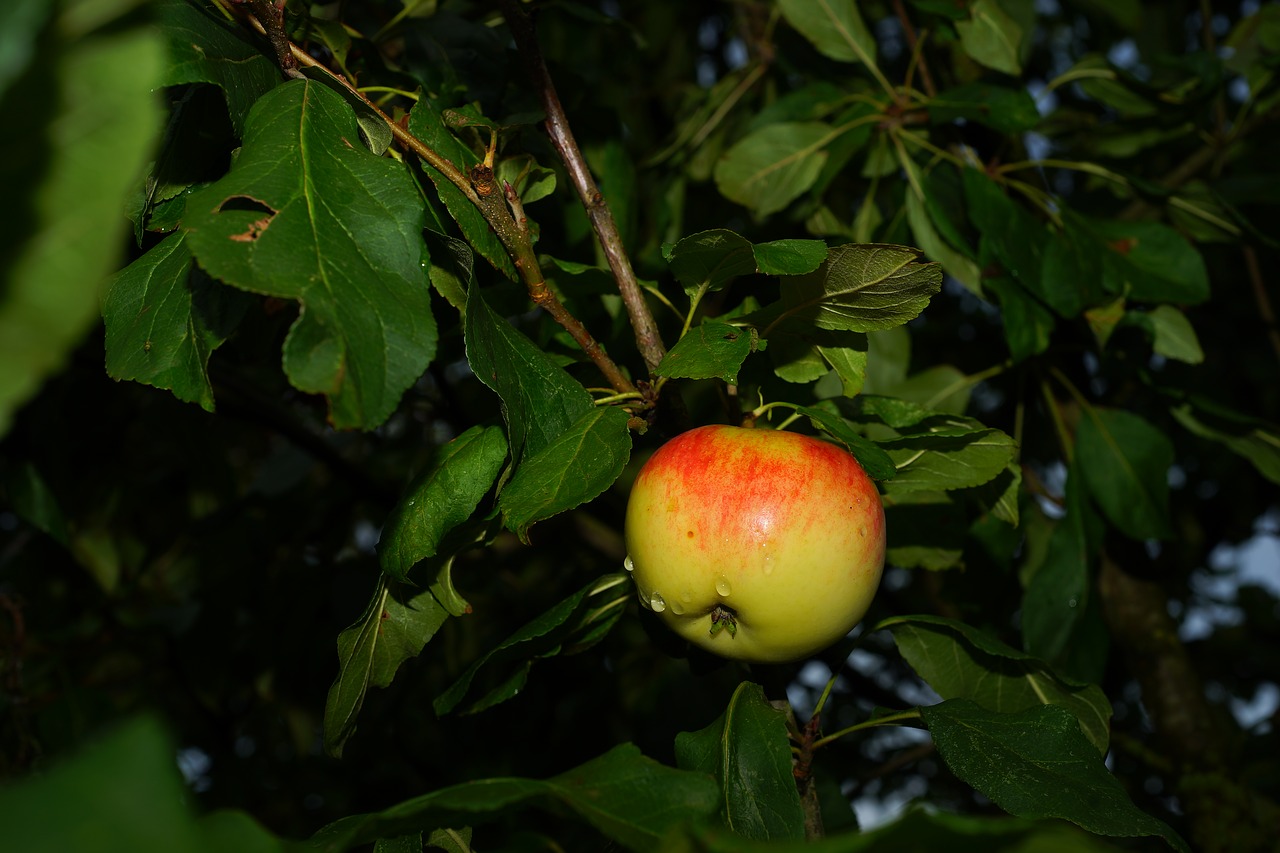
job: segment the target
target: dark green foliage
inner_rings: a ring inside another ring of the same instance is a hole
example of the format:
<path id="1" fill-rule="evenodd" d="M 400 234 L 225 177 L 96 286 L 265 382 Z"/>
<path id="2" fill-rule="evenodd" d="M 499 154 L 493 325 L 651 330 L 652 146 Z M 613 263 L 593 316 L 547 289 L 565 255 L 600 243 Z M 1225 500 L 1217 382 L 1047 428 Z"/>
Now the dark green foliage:
<path id="1" fill-rule="evenodd" d="M 265 2 L 10 0 L 0 8 L 0 173 L 10 211 L 0 243 L 0 741 L 0 839 L 23 850 L 578 850 L 969 850 L 1265 850 L 1280 822 L 1275 740 L 1277 586 L 1256 570 L 1274 551 L 1280 460 L 1280 336 L 1275 289 L 1280 20 L 1275 4 L 1059 0 L 746 0 L 742 2 L 288 2 L 275 38 L 304 68 L 288 68 L 246 17 Z M 621 529 L 630 481 L 660 442 L 693 425 L 742 422 L 809 433 L 849 449 L 878 484 L 889 525 L 887 579 L 860 631 L 810 662 L 755 668 L 704 659 L 635 604 Z M 923 804 L 883 823 L 875 807 Z"/>

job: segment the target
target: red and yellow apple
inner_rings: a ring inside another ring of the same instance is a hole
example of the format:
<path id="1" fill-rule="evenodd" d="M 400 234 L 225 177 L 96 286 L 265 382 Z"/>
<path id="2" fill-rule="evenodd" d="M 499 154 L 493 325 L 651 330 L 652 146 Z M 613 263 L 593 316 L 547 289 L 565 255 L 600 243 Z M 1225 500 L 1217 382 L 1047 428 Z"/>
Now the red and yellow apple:
<path id="1" fill-rule="evenodd" d="M 756 662 L 784 662 L 805 658 L 844 637 L 862 619 L 878 587 L 885 555 L 884 511 L 875 485 L 850 453 L 832 444 L 793 432 L 714 425 L 688 430 L 665 444 L 644 464 L 633 486 L 626 513 L 627 567 L 632 571 L 640 601 L 687 641 L 723 657 Z"/>

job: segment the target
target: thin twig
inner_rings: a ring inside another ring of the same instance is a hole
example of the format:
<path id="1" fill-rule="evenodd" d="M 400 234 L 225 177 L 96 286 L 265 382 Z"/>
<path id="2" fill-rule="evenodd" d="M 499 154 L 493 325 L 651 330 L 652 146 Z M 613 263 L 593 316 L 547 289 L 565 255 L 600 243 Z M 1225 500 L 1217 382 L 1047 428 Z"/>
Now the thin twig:
<path id="1" fill-rule="evenodd" d="M 537 41 L 534 26 L 527 14 L 512 0 L 502 0 L 502 10 L 546 114 L 545 126 L 567 169 L 615 278 L 634 331 L 637 345 L 651 375 L 667 352 L 634 272 L 609 207 L 600 192 L 578 147 Z"/>
<path id="2" fill-rule="evenodd" d="M 908 45 L 914 56 L 919 51 L 919 60 L 918 65 L 921 81 L 927 94 L 931 99 L 935 97 L 937 93 L 923 50 L 917 47 L 920 40 L 909 18 L 901 0 L 893 0 L 893 6 L 907 39 Z"/>
<path id="3" fill-rule="evenodd" d="M 638 390 L 577 318 L 568 311 L 545 282 L 527 231 L 518 224 L 506 202 L 505 193 L 495 192 L 492 169 L 488 165 L 478 166 L 467 174 L 418 138 L 384 112 L 347 79 L 320 63 L 295 44 L 288 42 L 288 49 L 297 64 L 317 69 L 329 76 L 361 100 L 387 124 L 397 142 L 417 155 L 462 191 L 466 198 L 479 209 L 511 258 L 533 302 L 544 310 L 569 333 L 618 394 L 632 393 Z M 267 35 L 267 30 L 256 16 L 233 6 L 257 33 Z"/>
<path id="4" fill-rule="evenodd" d="M 1255 300 L 1258 306 L 1260 318 L 1267 330 L 1269 339 L 1278 359 L 1280 359 L 1280 328 L 1277 324 L 1277 320 L 1267 292 L 1255 250 L 1250 244 L 1242 247 Z"/>

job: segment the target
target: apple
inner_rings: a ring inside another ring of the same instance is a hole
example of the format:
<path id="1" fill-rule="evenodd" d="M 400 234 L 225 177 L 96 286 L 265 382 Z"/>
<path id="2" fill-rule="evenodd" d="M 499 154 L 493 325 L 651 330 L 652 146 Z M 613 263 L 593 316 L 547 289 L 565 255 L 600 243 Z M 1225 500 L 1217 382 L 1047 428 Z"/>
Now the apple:
<path id="1" fill-rule="evenodd" d="M 852 455 L 840 447 L 805 435 L 772 429 L 711 425 L 692 429 L 666 442 L 641 468 L 629 497 L 625 524 L 627 560 L 641 602 L 687 641 L 723 657 L 755 662 L 787 662 L 807 657 L 844 637 L 862 619 L 878 587 L 885 556 L 885 516 L 877 488 Z"/>

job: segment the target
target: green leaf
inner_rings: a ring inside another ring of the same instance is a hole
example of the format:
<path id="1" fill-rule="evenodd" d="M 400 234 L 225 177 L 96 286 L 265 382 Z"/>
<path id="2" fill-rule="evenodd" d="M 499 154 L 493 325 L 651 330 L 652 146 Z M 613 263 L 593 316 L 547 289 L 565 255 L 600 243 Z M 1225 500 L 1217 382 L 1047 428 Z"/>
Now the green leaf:
<path id="1" fill-rule="evenodd" d="M 667 253 L 667 260 L 673 274 L 689 294 L 719 290 L 733 279 L 756 272 L 756 260 L 752 244 L 736 233 L 725 229 L 715 229 L 683 237 Z"/>
<path id="2" fill-rule="evenodd" d="M 453 684 L 435 699 L 433 706 L 437 715 L 449 714 L 475 693 L 476 675 L 484 673 L 497 685 L 462 709 L 462 713 L 477 713 L 514 696 L 523 685 L 535 659 L 581 651 L 598 641 L 612 627 L 634 590 L 628 574 L 614 573 L 595 580 L 519 629 L 468 667 Z"/>
<path id="3" fill-rule="evenodd" d="M 370 687 L 388 687 L 403 662 L 417 656 L 450 615 L 430 590 L 415 590 L 384 577 L 380 578 L 371 600 L 360 620 L 343 631 L 337 639 L 339 672 L 326 698 L 323 727 L 326 753 L 340 758 L 345 743 L 355 731 L 357 717 Z"/>
<path id="4" fill-rule="evenodd" d="M 1020 50 L 1023 33 L 1017 23 L 1004 11 L 996 0 L 976 0 L 969 6 L 970 20 L 957 22 L 955 26 L 965 53 L 981 65 L 1014 76 L 1021 76 Z"/>
<path id="5" fill-rule="evenodd" d="M 498 778 L 484 779 L 448 787 L 400 803 L 382 812 L 348 817 L 326 827 L 310 839 L 311 846 L 322 853 L 338 853 L 375 840 L 445 826 L 471 825 L 493 814 L 508 813 L 521 806 L 536 805 L 561 815 L 565 808 L 625 848 L 635 851 L 659 851 L 664 834 L 681 824 L 712 817 L 719 807 L 719 793 L 713 780 L 704 774 L 677 770 L 647 758 L 632 744 L 622 744 L 597 758 L 550 779 Z"/>
<path id="6" fill-rule="evenodd" d="M 981 296 L 981 272 L 976 262 L 952 248 L 938 234 L 924 202 L 913 192 L 906 192 L 907 219 L 915 239 L 926 256 L 940 263 L 943 269 L 972 292 Z"/>
<path id="7" fill-rule="evenodd" d="M 753 210 L 758 216 L 763 217 L 783 209 L 815 184 L 828 155 L 825 147 L 836 138 L 830 125 L 817 122 L 785 122 L 766 126 L 748 134 L 727 150 L 715 164 L 714 177 L 717 188 L 723 196 Z"/>
<path id="8" fill-rule="evenodd" d="M 1085 308 L 1096 305 L 1106 297 L 1103 288 L 1103 255 L 1106 249 L 1088 229 L 1079 215 L 1067 209 L 1063 214 L 1063 227 L 1060 231 L 1051 235 L 1045 244 L 1039 278 L 1041 285 L 1040 292 L 1047 304 L 1062 317 L 1073 318 Z"/>
<path id="9" fill-rule="evenodd" d="M 1003 471 L 987 483 L 975 488 L 969 492 L 985 509 L 997 518 L 1015 528 L 1019 525 L 1020 514 L 1019 499 L 1021 494 L 1022 468 L 1015 457 Z"/>
<path id="10" fill-rule="evenodd" d="M 1007 816 L 954 814 L 938 811 L 934 805 L 914 803 L 906 808 L 904 814 L 886 824 L 858 832 L 831 832 L 831 813 L 823 809 L 823 819 L 830 834 L 824 839 L 804 842 L 748 841 L 720 826 L 711 824 L 681 827 L 679 832 L 668 838 L 666 848 L 674 853 L 934 853 L 941 850 L 951 853 L 1117 853 L 1121 849 L 1066 822 L 1025 820 Z M 954 7 L 955 0 L 944 0 L 947 7 Z M 847 802 L 841 799 L 839 809 L 847 809 Z"/>
<path id="11" fill-rule="evenodd" d="M 1104 285 L 1109 292 L 1124 296 L 1134 301 L 1198 304 L 1210 298 L 1210 284 L 1204 261 L 1199 251 L 1179 233 L 1163 223 L 1146 221 L 1117 221 L 1092 219 L 1086 225 L 1106 245 L 1102 253 Z"/>
<path id="12" fill-rule="evenodd" d="M 1066 74 L 1101 70 L 1110 72 L 1109 76 L 1093 75 L 1082 75 L 1077 84 L 1088 96 L 1114 109 L 1125 118 L 1143 118 L 1155 116 L 1160 112 L 1159 106 L 1124 83 L 1126 78 L 1103 56 L 1093 54 L 1082 57 Z"/>
<path id="13" fill-rule="evenodd" d="M 439 829 L 432 831 L 426 843 L 428 847 L 438 848 L 449 853 L 473 853 L 472 844 L 473 831 L 469 826 L 459 830 L 449 829 Z M 420 853 L 420 849 L 412 853 Z"/>
<path id="14" fill-rule="evenodd" d="M 585 503 L 605 491 L 620 475 L 630 456 L 631 444 L 627 411 L 611 406 L 592 408 L 538 453 L 526 456 L 499 495 L 499 503 L 506 525 L 524 541 L 528 542 L 528 530 L 535 523 Z"/>
<path id="15" fill-rule="evenodd" d="M 1080 461 L 1075 461 L 1068 474 L 1064 502 L 1065 514 L 1054 527 L 1044 559 L 1031 577 L 1024 594 L 1021 625 L 1024 646 L 1028 653 L 1044 660 L 1057 661 L 1063 656 L 1079 622 L 1089 604 L 1090 579 L 1095 557 L 1090 546 L 1089 528 L 1096 526 L 1097 521 L 1085 497 Z"/>
<path id="16" fill-rule="evenodd" d="M 590 394 L 540 348 L 493 311 L 485 301 L 478 287 L 473 287 L 468 296 L 464 334 L 468 362 L 476 377 L 500 396 L 513 461 L 518 462 L 527 455 L 537 455 L 593 407 Z"/>
<path id="17" fill-rule="evenodd" d="M 326 394 L 334 427 L 371 429 L 383 423 L 434 356 L 438 334 L 431 310 L 422 234 L 424 218 L 420 196 L 401 163 L 375 156 L 358 143 L 354 114 L 340 97 L 317 83 L 296 79 L 273 90 L 255 104 L 247 120 L 244 145 L 228 176 L 189 197 L 186 224 L 188 244 L 202 267 L 227 283 L 255 293 L 300 301 L 301 309 L 284 342 L 284 369 L 293 385 L 304 392 Z"/>
<path id="18" fill-rule="evenodd" d="M 1051 312 L 1022 285 L 1012 278 L 1002 276 L 983 280 L 986 290 L 995 297 L 999 303 L 1004 334 L 1013 362 L 1019 362 L 1047 350 L 1056 322 Z"/>
<path id="19" fill-rule="evenodd" d="M 971 423 L 942 421 L 934 429 L 879 442 L 881 447 L 896 465 L 897 473 L 893 481 L 893 491 L 960 489 L 981 485 L 999 475 L 1011 463 L 1017 446 L 1011 437 L 999 430 L 974 428 Z"/>
<path id="20" fill-rule="evenodd" d="M 830 332 L 829 334 L 849 337 L 854 339 L 847 343 L 841 342 L 830 345 L 816 344 L 816 349 L 826 363 L 835 371 L 841 382 L 841 392 L 843 396 L 852 398 L 860 393 L 864 384 L 868 358 L 868 344 L 864 333 L 848 332 Z M 805 335 L 812 339 L 815 335 Z"/>
<path id="21" fill-rule="evenodd" d="M 465 312 L 467 296 L 474 281 L 474 253 L 465 241 L 428 229 L 423 232 L 432 262 L 429 272 L 431 282 L 439 294 L 460 312 Z"/>
<path id="22" fill-rule="evenodd" d="M 761 318 L 772 319 L 771 326 L 784 319 L 790 324 L 813 325 L 823 329 L 862 331 L 885 329 L 904 324 L 919 315 L 931 298 L 941 289 L 942 270 L 939 265 L 918 263 L 916 251 L 907 247 L 876 244 L 859 245 L 850 244 L 832 248 L 821 267 L 814 273 L 782 281 L 782 301 L 761 311 Z"/>
<path id="23" fill-rule="evenodd" d="M 168 853 L 206 853 L 210 851 L 235 850 L 250 853 L 278 853 L 284 849 L 278 840 L 242 812 L 220 812 L 197 821 L 188 810 L 189 796 L 174 760 L 175 745 L 156 719 L 138 716 L 114 727 L 72 756 L 17 784 L 10 783 L 0 790 L 0 815 L 6 848 L 24 853 L 64 853 L 71 850 L 87 853 L 133 853 L 164 850 Z"/>
<path id="24" fill-rule="evenodd" d="M 380 156 L 387 151 L 394 139 L 394 134 L 391 128 L 374 107 L 361 95 L 355 93 L 324 67 L 302 67 L 300 71 L 310 80 L 326 87 L 341 97 L 354 112 L 361 140 L 373 154 Z"/>
<path id="25" fill-rule="evenodd" d="M 1126 792 L 1082 734 L 1075 718 L 1065 709 L 1050 704 L 1013 713 L 997 713 L 960 698 L 920 709 L 943 761 L 957 776 L 1009 813 L 1024 818 L 1058 818 L 1068 820 L 1095 834 L 1117 837 L 1160 836 L 1173 848 L 1184 852 L 1190 849 L 1171 828 L 1135 807 Z"/>
<path id="26" fill-rule="evenodd" d="M 504 158 L 497 164 L 496 177 L 500 187 L 504 181 L 516 189 L 523 204 L 527 205 L 552 195 L 556 188 L 556 174 L 554 170 L 541 166 L 530 154 L 521 156 Z"/>
<path id="27" fill-rule="evenodd" d="M 380 565 L 389 576 L 399 581 L 406 581 L 412 568 L 422 560 L 435 556 L 445 535 L 470 517 L 496 479 L 507 456 L 507 442 L 500 428 L 475 426 L 442 447 L 430 466 L 416 477 L 389 516 L 378 546 Z"/>
<path id="28" fill-rule="evenodd" d="M 893 565 L 937 571 L 950 569 L 962 564 L 969 524 L 964 510 L 948 492 L 911 491 L 890 496 L 886 499 L 885 512 L 887 537 L 885 558 Z"/>
<path id="29" fill-rule="evenodd" d="M 1082 414 L 1076 435 L 1076 453 L 1090 494 L 1108 520 L 1120 531 L 1135 539 L 1165 539 L 1172 535 L 1168 505 L 1168 472 L 1174 461 L 1173 445 L 1166 435 L 1140 416 L 1123 410 L 1100 407 L 1087 407 Z"/>
<path id="30" fill-rule="evenodd" d="M 9 506 L 15 514 L 29 524 L 48 535 L 65 547 L 70 545 L 70 531 L 66 517 L 56 496 L 36 466 L 28 461 L 5 470 L 3 483 Z"/>
<path id="31" fill-rule="evenodd" d="M 1124 322 L 1145 329 L 1152 339 L 1153 350 L 1158 354 L 1191 364 L 1201 364 L 1204 360 L 1204 354 L 1192 325 L 1181 310 L 1171 305 L 1157 305 L 1149 311 L 1130 311 L 1126 313 Z"/>
<path id="32" fill-rule="evenodd" d="M 849 422 L 835 413 L 819 407 L 800 407 L 795 411 L 810 418 L 814 425 L 841 443 L 852 453 L 869 477 L 876 480 L 885 480 L 893 478 L 897 472 L 892 460 L 878 445 L 855 431 Z"/>
<path id="33" fill-rule="evenodd" d="M 1280 428 L 1249 418 L 1231 413 L 1225 417 L 1212 417 L 1214 413 L 1200 412 L 1188 403 L 1172 408 L 1171 413 L 1182 426 L 1195 435 L 1218 442 L 1250 461 L 1263 476 L 1274 483 L 1280 484 Z"/>
<path id="34" fill-rule="evenodd" d="M 775 375 L 787 382 L 802 384 L 813 382 L 829 373 L 831 369 L 816 347 L 800 335 L 794 334 L 790 328 L 785 331 L 775 332 L 768 343 L 768 354 L 773 365 Z"/>
<path id="35" fill-rule="evenodd" d="M 1101 756 L 1108 750 L 1111 707 L 1103 691 L 1096 685 L 1076 685 L 1059 678 L 1043 661 L 1012 648 L 987 634 L 962 622 L 932 616 L 918 615 L 891 618 L 878 624 L 874 630 L 888 628 L 904 657 L 916 672 L 944 699 L 968 699 L 994 712 L 1011 713 L 1048 704 L 1063 706 L 1072 713 L 1081 729 Z"/>
<path id="36" fill-rule="evenodd" d="M 756 338 L 755 330 L 737 327 L 712 320 L 704 320 L 701 324 L 688 332 L 670 349 L 654 373 L 659 376 L 696 379 L 719 378 L 731 384 L 736 383 L 739 368 L 753 349 Z"/>
<path id="37" fill-rule="evenodd" d="M 457 224 L 465 240 L 496 269 L 513 281 L 519 281 L 519 276 L 507 252 L 481 212 L 452 181 L 424 162 L 422 168 L 434 185 L 440 199 Z M 408 128 L 411 133 L 450 162 L 463 173 L 480 162 L 480 158 L 458 139 L 444 124 L 433 100 L 422 96 L 410 111 Z"/>
<path id="38" fill-rule="evenodd" d="M 20 4 L 2 3 L 0 26 L 10 50 L 0 69 L 0 128 L 4 128 L 0 176 L 10 214 L 0 236 L 0 436 L 7 432 L 13 411 L 35 393 L 45 377 L 60 369 L 96 318 L 98 289 L 118 260 L 129 222 L 120 214 L 131 187 L 141 177 L 162 124 L 158 90 L 162 83 L 164 43 L 155 30 L 135 16 L 126 17 L 132 4 L 94 8 L 91 16 L 100 29 L 86 33 L 74 7 L 51 15 Z"/>
<path id="39" fill-rule="evenodd" d="M 876 41 L 866 26 L 859 11 L 856 0 L 779 0 L 779 9 L 788 22 L 818 49 L 820 53 L 834 60 L 845 62 L 876 61 Z"/>
<path id="40" fill-rule="evenodd" d="M 1033 99 L 1025 88 L 1016 89 L 973 81 L 944 91 L 928 103 L 929 120 L 934 124 L 945 124 L 961 118 L 978 122 L 1006 134 L 1022 133 L 1033 129 L 1039 124 L 1040 114 Z"/>
<path id="41" fill-rule="evenodd" d="M 772 706 L 766 699 L 762 687 L 743 681 L 735 690 L 724 713 L 713 723 L 698 732 L 682 732 L 676 736 L 675 748 L 678 768 L 712 775 L 719 786 L 723 801 L 720 821 L 737 835 L 747 839 L 803 839 L 805 835 L 805 818 L 795 780 L 785 712 Z"/>
<path id="42" fill-rule="evenodd" d="M 224 92 L 232 126 L 237 137 L 243 139 L 246 131 L 246 120 L 251 107 L 258 99 L 281 83 L 281 73 L 275 62 L 262 52 L 238 26 L 215 15 L 211 7 L 186 0 L 163 0 L 157 4 L 159 29 L 166 41 L 168 65 L 165 69 L 163 85 L 172 86 L 194 83 L 212 83 Z"/>
<path id="43" fill-rule="evenodd" d="M 196 403 L 207 411 L 214 411 L 214 396 L 207 369 L 209 357 L 229 336 L 250 306 L 247 295 L 213 282 L 197 268 L 181 232 L 162 241 L 108 282 L 101 309 L 106 327 L 106 366 L 108 374 L 115 380 L 131 380 L 172 391 L 179 400 Z"/>
<path id="44" fill-rule="evenodd" d="M 771 242 L 753 245 L 753 251 L 758 271 L 766 275 L 798 275 L 814 272 L 826 258 L 828 253 L 827 243 L 820 240 L 798 239 L 782 239 Z"/>
<path id="45" fill-rule="evenodd" d="M 1041 278 L 1042 258 L 1048 234 L 1038 219 L 1005 195 L 997 183 L 976 169 L 963 169 L 962 182 L 970 220 L 982 235 L 980 255 L 993 255 L 1006 270 L 1030 291 L 1052 306 L 1056 303 L 1054 295 L 1046 292 Z M 987 258 L 980 256 L 980 265 L 985 266 Z"/>

